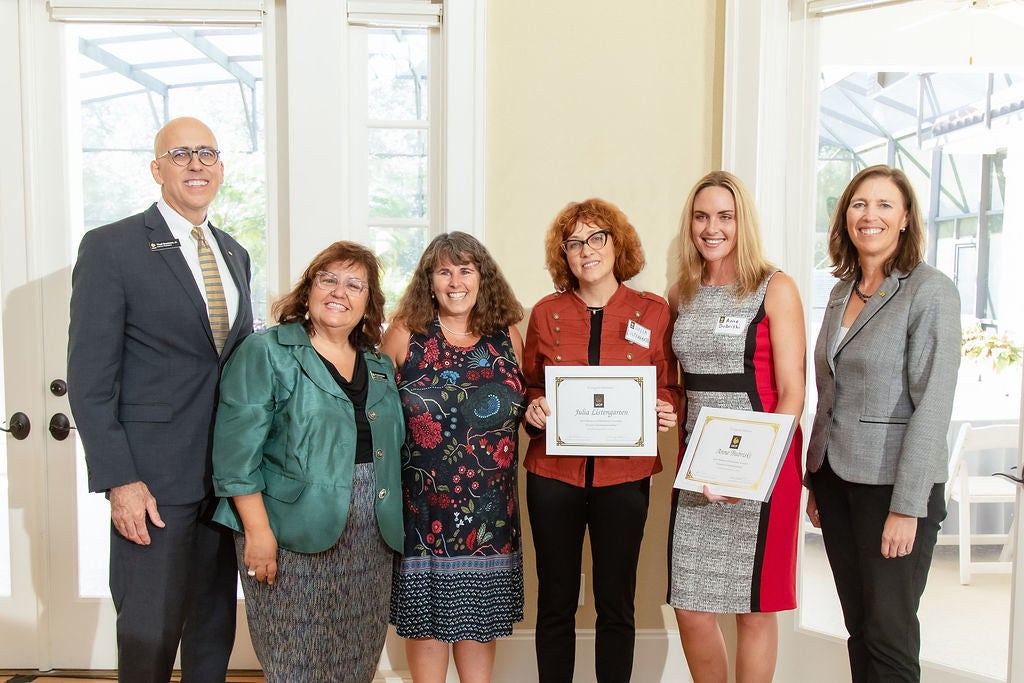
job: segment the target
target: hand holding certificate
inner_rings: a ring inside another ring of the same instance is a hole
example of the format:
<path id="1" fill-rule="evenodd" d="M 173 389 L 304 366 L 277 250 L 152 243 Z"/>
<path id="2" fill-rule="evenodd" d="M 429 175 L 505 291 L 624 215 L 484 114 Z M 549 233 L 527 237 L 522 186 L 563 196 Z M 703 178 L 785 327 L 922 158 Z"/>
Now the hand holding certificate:
<path id="1" fill-rule="evenodd" d="M 545 368 L 546 396 L 551 415 L 547 419 L 546 445 L 548 455 L 564 455 L 657 456 L 658 418 L 656 404 L 656 374 L 654 366 L 549 366 Z"/>
<path id="2" fill-rule="evenodd" d="M 792 415 L 711 408 L 706 406 L 701 408 L 693 428 L 674 486 L 680 489 L 702 492 L 706 485 L 713 494 L 762 501 L 769 499 L 794 433 L 795 419 Z"/>

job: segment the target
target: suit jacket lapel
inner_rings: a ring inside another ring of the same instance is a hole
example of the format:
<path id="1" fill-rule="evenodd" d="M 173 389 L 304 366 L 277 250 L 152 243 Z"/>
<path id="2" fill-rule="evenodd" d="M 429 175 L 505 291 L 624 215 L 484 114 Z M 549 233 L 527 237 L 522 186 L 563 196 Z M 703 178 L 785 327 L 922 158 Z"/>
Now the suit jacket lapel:
<path id="1" fill-rule="evenodd" d="M 192 272 L 179 249 L 164 249 L 158 252 L 182 287 L 200 316 L 212 344 L 213 339 L 208 317 L 208 311 Z M 149 238 L 151 243 L 156 242 L 167 242 L 175 239 L 155 203 L 144 213 L 145 226 L 150 230 Z M 190 245 L 181 245 L 181 248 L 189 248 Z"/>
<path id="2" fill-rule="evenodd" d="M 852 283 L 848 283 L 845 290 L 836 287 L 830 295 L 823 324 L 826 332 L 826 354 L 830 367 L 835 371 L 835 365 L 833 349 L 835 340 L 841 327 L 843 314 L 848 299 L 852 290 Z"/>
<path id="3" fill-rule="evenodd" d="M 302 325 L 297 323 L 291 323 L 279 333 L 279 340 L 284 344 L 292 345 L 292 354 L 302 369 L 304 374 L 318 387 L 325 392 L 348 401 L 348 397 L 334 379 L 312 345 L 306 332 Z"/>
<path id="4" fill-rule="evenodd" d="M 875 294 L 865 305 L 836 350 L 836 356 L 848 342 L 859 332 L 863 329 L 867 322 L 873 318 L 892 298 L 899 289 L 901 279 L 907 275 L 895 269 L 881 284 Z"/>

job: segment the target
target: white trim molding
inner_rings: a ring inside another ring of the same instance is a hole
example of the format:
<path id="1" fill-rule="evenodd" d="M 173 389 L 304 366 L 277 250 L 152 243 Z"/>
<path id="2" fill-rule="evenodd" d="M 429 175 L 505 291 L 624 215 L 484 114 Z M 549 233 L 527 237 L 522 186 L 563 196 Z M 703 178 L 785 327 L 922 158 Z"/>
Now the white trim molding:
<path id="1" fill-rule="evenodd" d="M 69 22 L 195 24 L 209 23 L 258 26 L 262 23 L 265 12 L 263 0 L 219 0 L 215 5 L 203 0 L 49 0 L 47 4 L 52 21 Z"/>

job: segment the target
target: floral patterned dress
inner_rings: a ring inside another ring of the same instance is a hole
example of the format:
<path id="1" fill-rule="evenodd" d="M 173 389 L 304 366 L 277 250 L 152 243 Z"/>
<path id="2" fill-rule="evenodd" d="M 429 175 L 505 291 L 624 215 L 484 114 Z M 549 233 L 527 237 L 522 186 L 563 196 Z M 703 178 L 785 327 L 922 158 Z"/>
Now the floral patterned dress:
<path id="1" fill-rule="evenodd" d="M 411 335 L 408 357 L 396 375 L 408 427 L 402 466 L 405 548 L 394 577 L 390 620 L 404 638 L 431 638 L 449 643 L 464 640 L 489 641 L 512 633 L 512 624 L 523 619 L 523 578 L 517 481 L 518 427 L 524 408 L 525 385 L 507 330 L 483 337 L 472 347 L 459 347 L 448 342 L 435 320 L 427 336 Z"/>

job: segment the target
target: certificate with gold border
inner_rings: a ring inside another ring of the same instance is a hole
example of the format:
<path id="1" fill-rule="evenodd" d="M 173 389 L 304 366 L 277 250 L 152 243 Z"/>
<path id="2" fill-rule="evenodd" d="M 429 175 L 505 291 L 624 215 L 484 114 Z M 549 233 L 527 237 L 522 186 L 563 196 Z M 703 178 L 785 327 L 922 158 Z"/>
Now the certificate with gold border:
<path id="1" fill-rule="evenodd" d="M 674 488 L 702 492 L 705 485 L 715 494 L 765 502 L 769 499 L 794 433 L 795 419 L 792 415 L 727 409 L 710 408 L 706 406 L 701 408 L 695 422 L 674 484 Z"/>
<path id="2" fill-rule="evenodd" d="M 656 373 L 654 366 L 549 366 L 545 368 L 546 396 L 552 414 L 548 417 L 546 432 L 547 453 L 551 455 L 620 456 L 657 456 Z"/>

